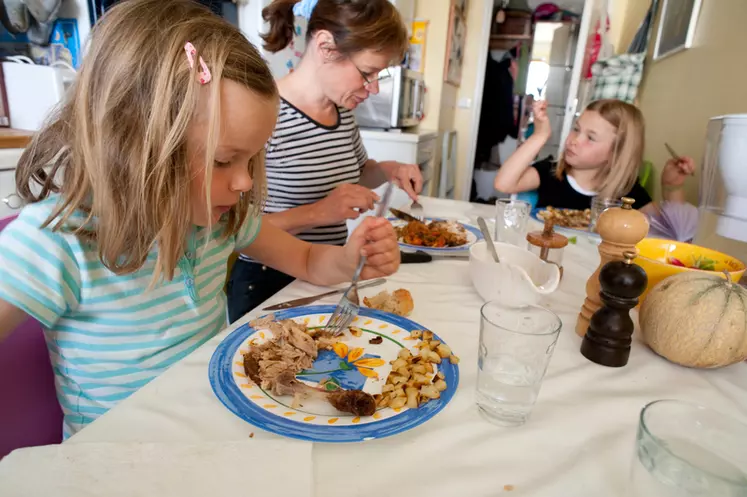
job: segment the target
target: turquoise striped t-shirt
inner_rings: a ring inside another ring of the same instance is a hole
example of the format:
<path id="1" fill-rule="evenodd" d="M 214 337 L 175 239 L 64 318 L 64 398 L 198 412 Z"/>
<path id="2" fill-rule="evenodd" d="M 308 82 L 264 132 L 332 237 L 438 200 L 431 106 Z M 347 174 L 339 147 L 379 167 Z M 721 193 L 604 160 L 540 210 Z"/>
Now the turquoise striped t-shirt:
<path id="1" fill-rule="evenodd" d="M 180 260 L 172 281 L 162 282 L 149 290 L 157 255 L 157 248 L 150 253 L 144 266 L 134 274 L 116 276 L 100 262 L 94 245 L 84 243 L 72 234 L 39 228 L 55 207 L 58 197 L 54 196 L 41 202 L 25 207 L 17 218 L 0 233 L 0 298 L 24 310 L 43 324 L 55 376 L 58 398 L 64 412 L 64 435 L 68 437 L 81 429 L 204 343 L 227 325 L 224 286 L 229 255 L 250 245 L 259 231 L 262 219 L 249 217 L 236 236 L 226 238 L 222 236 L 223 226 L 217 226 L 209 233 L 207 228 L 194 228 L 184 257 Z M 69 222 L 81 222 L 82 217 L 74 216 Z"/>

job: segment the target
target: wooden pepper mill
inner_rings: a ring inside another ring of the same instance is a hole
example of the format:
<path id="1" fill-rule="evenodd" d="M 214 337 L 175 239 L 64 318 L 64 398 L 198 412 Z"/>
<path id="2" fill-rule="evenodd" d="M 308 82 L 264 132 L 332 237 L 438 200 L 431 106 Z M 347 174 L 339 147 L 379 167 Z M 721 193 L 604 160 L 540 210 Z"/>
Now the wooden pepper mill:
<path id="1" fill-rule="evenodd" d="M 555 264 L 559 267 L 561 279 L 563 274 L 563 268 L 562 264 L 563 250 L 569 243 L 568 238 L 554 231 L 554 222 L 550 219 L 544 220 L 544 227 L 542 231 L 534 231 L 527 234 L 527 240 L 530 245 L 529 250 L 539 256 L 543 261 Z"/>
<path id="2" fill-rule="evenodd" d="M 632 263 L 637 253 L 630 251 L 624 253 L 625 261 L 613 261 L 604 265 L 599 274 L 601 290 L 600 295 L 603 306 L 593 314 L 590 324 L 581 346 L 581 353 L 588 359 L 600 365 L 611 367 L 621 367 L 626 365 L 630 354 L 634 324 L 629 314 L 630 310 L 638 304 L 638 298 L 645 290 L 648 280 L 645 271 L 639 266 Z"/>
<path id="3" fill-rule="evenodd" d="M 623 197 L 623 206 L 608 209 L 600 215 L 597 224 L 597 230 L 602 240 L 598 248 L 601 258 L 600 266 L 588 280 L 586 286 L 586 297 L 577 321 L 576 329 L 577 335 L 584 336 L 588 328 L 591 317 L 601 306 L 599 275 L 601 269 L 607 262 L 624 260 L 623 253 L 630 251 L 637 255 L 636 245 L 648 234 L 649 224 L 645 215 L 632 209 L 635 199 Z"/>

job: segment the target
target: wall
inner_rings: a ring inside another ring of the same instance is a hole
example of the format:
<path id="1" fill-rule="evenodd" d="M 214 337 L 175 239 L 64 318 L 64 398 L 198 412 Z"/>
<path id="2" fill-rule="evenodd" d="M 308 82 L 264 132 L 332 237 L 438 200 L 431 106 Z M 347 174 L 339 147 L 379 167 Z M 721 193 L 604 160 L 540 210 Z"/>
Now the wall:
<path id="1" fill-rule="evenodd" d="M 473 121 L 475 113 L 479 110 L 475 106 L 475 89 L 478 79 L 484 80 L 484 70 L 478 70 L 478 61 L 486 56 L 487 46 L 483 46 L 483 29 L 489 29 L 490 19 L 486 19 L 484 15 L 483 2 L 472 0 L 469 4 L 466 22 L 467 26 L 465 50 L 465 58 L 463 64 L 462 81 L 457 93 L 457 101 L 470 101 L 471 105 L 467 108 L 457 107 L 454 112 L 454 122 L 453 127 L 458 131 L 457 168 L 455 183 L 456 199 L 469 200 L 462 195 L 465 191 L 469 192 L 469 186 L 472 180 L 472 169 L 467 167 L 468 154 L 476 139 L 476 129 L 473 130 Z"/>
<path id="2" fill-rule="evenodd" d="M 425 117 L 421 122 L 419 129 L 440 131 L 436 153 L 433 184 L 435 193 L 438 187 L 438 179 L 440 175 L 442 132 L 452 128 L 454 108 L 456 101 L 456 87 L 445 82 L 443 77 L 444 73 L 449 23 L 450 0 L 418 0 L 416 4 L 415 16 L 417 20 L 429 21 L 426 33 L 426 51 L 424 65 L 424 78 L 427 89 L 425 104 Z"/>
<path id="3" fill-rule="evenodd" d="M 639 93 L 639 103 L 646 120 L 646 158 L 653 161 L 658 173 L 668 157 L 664 142 L 669 143 L 679 154 L 693 156 L 697 165 L 701 163 L 705 145 L 704 140 L 707 123 L 710 117 L 733 113 L 747 113 L 747 101 L 744 97 L 744 83 L 747 79 L 747 66 L 744 62 L 744 48 L 747 44 L 747 31 L 743 28 L 747 15 L 747 2 L 742 0 L 703 1 L 692 48 L 658 61 L 648 60 L 642 88 Z M 648 6 L 648 0 L 629 0 L 622 38 L 622 46 L 628 46 Z M 695 179 L 690 179 L 686 186 L 689 201 L 697 204 L 697 172 Z M 650 54 L 652 53 L 656 31 L 653 32 Z"/>

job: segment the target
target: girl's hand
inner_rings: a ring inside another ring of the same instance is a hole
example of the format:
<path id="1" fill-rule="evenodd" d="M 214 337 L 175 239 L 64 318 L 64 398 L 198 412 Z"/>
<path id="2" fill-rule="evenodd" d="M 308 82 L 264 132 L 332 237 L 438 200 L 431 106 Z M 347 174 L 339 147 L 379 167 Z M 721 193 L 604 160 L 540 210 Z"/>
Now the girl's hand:
<path id="1" fill-rule="evenodd" d="M 365 219 L 351 235 L 345 247 L 345 254 L 351 268 L 350 276 L 357 265 L 361 256 L 366 256 L 367 260 L 362 272 L 361 279 L 368 279 L 391 275 L 398 270 L 400 262 L 400 253 L 394 229 L 389 221 L 383 218 L 376 218 L 370 217 Z"/>
<path id="2" fill-rule="evenodd" d="M 694 174 L 695 166 L 692 158 L 683 156 L 676 160 L 672 158 L 667 161 L 662 171 L 662 175 L 661 182 L 663 186 L 674 187 L 679 187 L 683 185 L 687 177 Z"/>
<path id="3" fill-rule="evenodd" d="M 536 102 L 533 104 L 534 124 L 534 133 L 545 138 L 546 139 L 550 137 L 552 133 L 550 122 L 547 113 L 547 103 L 544 99 Z"/>

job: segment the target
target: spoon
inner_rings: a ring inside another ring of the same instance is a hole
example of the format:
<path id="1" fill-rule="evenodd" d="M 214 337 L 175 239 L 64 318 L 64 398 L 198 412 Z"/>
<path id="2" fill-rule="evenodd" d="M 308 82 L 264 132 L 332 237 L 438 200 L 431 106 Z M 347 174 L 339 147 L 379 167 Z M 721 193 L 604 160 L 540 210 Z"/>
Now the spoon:
<path id="1" fill-rule="evenodd" d="M 484 238 L 485 238 L 488 248 L 495 262 L 499 264 L 500 260 L 495 247 L 493 243 L 492 237 L 490 233 L 487 225 L 485 221 L 482 217 L 478 217 L 477 221 Z"/>

